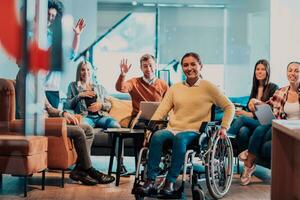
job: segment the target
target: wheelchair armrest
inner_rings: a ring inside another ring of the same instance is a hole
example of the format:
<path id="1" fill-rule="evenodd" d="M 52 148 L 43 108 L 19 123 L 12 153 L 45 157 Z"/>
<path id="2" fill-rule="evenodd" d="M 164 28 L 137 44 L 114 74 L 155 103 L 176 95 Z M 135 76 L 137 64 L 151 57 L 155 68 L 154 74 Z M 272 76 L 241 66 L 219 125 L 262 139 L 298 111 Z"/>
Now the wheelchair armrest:
<path id="1" fill-rule="evenodd" d="M 160 126 L 166 126 L 168 122 L 168 120 L 153 120 L 149 121 L 149 122 L 147 126 L 145 126 L 145 129 L 150 131 L 153 132 L 159 129 L 161 129 Z"/>

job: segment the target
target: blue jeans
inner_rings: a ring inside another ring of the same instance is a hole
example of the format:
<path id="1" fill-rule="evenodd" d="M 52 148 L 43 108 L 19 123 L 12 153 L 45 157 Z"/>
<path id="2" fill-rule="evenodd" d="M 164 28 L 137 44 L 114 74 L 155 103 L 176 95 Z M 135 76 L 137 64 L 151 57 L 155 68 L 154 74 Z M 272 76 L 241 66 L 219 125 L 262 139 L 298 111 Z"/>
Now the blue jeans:
<path id="1" fill-rule="evenodd" d="M 84 122 L 94 128 L 101 128 L 105 129 L 110 128 L 119 128 L 120 126 L 120 125 L 117 120 L 109 116 L 91 115 L 86 115 L 88 116 L 84 117 Z"/>
<path id="2" fill-rule="evenodd" d="M 148 176 L 150 180 L 155 180 L 159 172 L 159 162 L 160 164 L 164 144 L 168 142 L 172 144 L 172 150 L 171 167 L 167 175 L 167 180 L 174 183 L 179 175 L 184 161 L 185 154 L 187 150 L 187 146 L 191 144 L 193 141 L 199 137 L 198 133 L 190 131 L 186 131 L 178 133 L 175 135 L 166 129 L 155 132 L 151 139 L 150 144 L 149 151 L 148 172 Z"/>
<path id="3" fill-rule="evenodd" d="M 232 123 L 230 128 L 228 131 L 228 133 L 232 134 L 237 136 L 237 140 L 238 150 L 240 152 L 248 148 L 249 139 L 251 136 L 253 132 L 260 124 L 258 120 L 245 116 L 239 116 L 241 117 L 236 118 L 234 122 Z"/>
<path id="4" fill-rule="evenodd" d="M 261 149 L 264 143 L 270 140 L 271 140 L 272 129 L 272 125 L 271 124 L 269 125 L 262 125 L 257 127 L 253 133 L 249 141 L 248 151 L 253 154 L 257 156 L 257 157 L 260 156 L 261 152 Z"/>

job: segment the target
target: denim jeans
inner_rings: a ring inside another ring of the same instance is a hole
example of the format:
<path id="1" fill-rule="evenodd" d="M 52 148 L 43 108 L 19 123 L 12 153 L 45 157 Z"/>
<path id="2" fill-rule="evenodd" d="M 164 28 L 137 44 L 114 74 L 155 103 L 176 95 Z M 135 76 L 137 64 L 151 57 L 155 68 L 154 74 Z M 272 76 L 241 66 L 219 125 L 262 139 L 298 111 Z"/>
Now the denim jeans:
<path id="1" fill-rule="evenodd" d="M 105 129 L 110 128 L 119 128 L 120 126 L 118 122 L 118 121 L 113 118 L 109 116 L 91 115 L 86 115 L 88 116 L 84 117 L 84 122 L 91 126 L 91 127 L 96 128 L 101 128 Z"/>
<path id="2" fill-rule="evenodd" d="M 185 131 L 178 133 L 175 135 L 166 129 L 155 132 L 151 139 L 150 144 L 149 151 L 148 172 L 148 176 L 150 180 L 155 180 L 159 172 L 159 162 L 160 164 L 164 144 L 170 142 L 172 145 L 172 150 L 171 167 L 167 175 L 166 179 L 170 182 L 175 182 L 180 173 L 182 166 L 184 162 L 184 157 L 187 150 L 187 146 L 191 144 L 193 141 L 199 137 L 198 133 L 191 131 Z"/>
<path id="3" fill-rule="evenodd" d="M 271 140 L 272 129 L 272 125 L 271 124 L 269 125 L 262 125 L 257 127 L 253 133 L 249 141 L 248 151 L 253 154 L 257 156 L 260 156 L 261 152 L 261 148 L 265 142 Z"/>
<path id="4" fill-rule="evenodd" d="M 232 123 L 230 128 L 228 131 L 228 133 L 232 134 L 237 136 L 237 140 L 238 150 L 240 152 L 248 148 L 249 140 L 253 132 L 260 124 L 258 120 L 245 116 L 241 116 L 237 118 L 236 118 L 234 122 Z"/>

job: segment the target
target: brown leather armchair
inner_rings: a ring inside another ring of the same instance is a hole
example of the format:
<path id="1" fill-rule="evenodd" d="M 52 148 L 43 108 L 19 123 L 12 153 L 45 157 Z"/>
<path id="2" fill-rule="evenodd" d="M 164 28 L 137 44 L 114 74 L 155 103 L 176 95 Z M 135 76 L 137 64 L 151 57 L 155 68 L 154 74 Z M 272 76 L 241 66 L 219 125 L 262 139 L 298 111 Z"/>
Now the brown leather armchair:
<path id="1" fill-rule="evenodd" d="M 62 170 L 61 186 L 64 187 L 64 172 L 72 165 L 76 163 L 77 155 L 71 140 L 67 137 L 67 133 L 66 120 L 63 118 L 45 118 L 45 135 L 48 139 L 48 169 Z M 16 120 L 15 117 L 16 110 L 15 99 L 15 94 L 14 81 L 5 79 L 0 79 L 0 118 L 0 134 L 6 134 L 10 133 L 15 134 L 23 134 L 23 120 Z"/>

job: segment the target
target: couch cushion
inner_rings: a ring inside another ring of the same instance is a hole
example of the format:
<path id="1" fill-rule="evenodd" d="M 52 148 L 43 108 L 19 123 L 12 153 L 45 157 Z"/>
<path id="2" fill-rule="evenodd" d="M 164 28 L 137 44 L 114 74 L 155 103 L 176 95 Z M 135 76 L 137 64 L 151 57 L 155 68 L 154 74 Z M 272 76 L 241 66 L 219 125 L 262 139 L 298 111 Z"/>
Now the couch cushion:
<path id="1" fill-rule="evenodd" d="M 131 101 L 125 100 L 121 100 L 111 97 L 110 100 L 112 107 L 109 113 L 110 116 L 114 118 L 118 121 L 120 122 L 125 118 L 127 118 L 131 116 L 132 109 L 132 105 Z M 125 127 L 129 126 L 126 124 L 121 124 L 121 126 Z"/>
<path id="2" fill-rule="evenodd" d="M 111 147 L 111 138 L 107 133 L 103 132 L 103 129 L 97 128 L 95 128 L 94 131 L 94 136 L 93 145 L 91 146 L 104 147 Z"/>
<path id="3" fill-rule="evenodd" d="M 23 156 L 39 154 L 45 152 L 47 152 L 48 142 L 48 141 L 47 137 L 41 136 L 28 136 L 8 135 L 0 135 L 0 155 L 3 156 L 11 155 L 12 156 L 17 156 L 21 155 Z"/>

